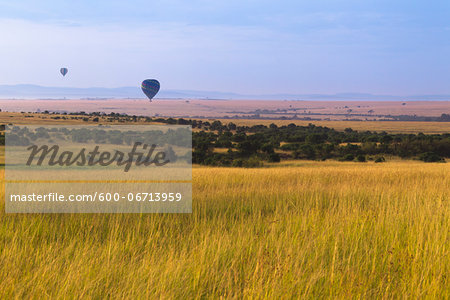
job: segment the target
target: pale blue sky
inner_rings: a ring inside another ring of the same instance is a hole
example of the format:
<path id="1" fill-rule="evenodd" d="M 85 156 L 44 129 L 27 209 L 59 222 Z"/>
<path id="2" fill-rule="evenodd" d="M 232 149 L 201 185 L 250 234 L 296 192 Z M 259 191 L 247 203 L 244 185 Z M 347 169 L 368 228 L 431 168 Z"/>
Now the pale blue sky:
<path id="1" fill-rule="evenodd" d="M 402 95 L 450 93 L 450 1 L 380 0 L 315 0 L 301 1 L 233 0 L 103 1 L 60 1 L 22 1 L 0 0 L 0 84 L 14 84 L 25 83 L 51 86 L 92 87 L 113 87 L 138 85 L 144 78 L 158 78 L 165 89 L 211 90 L 252 94 L 275 93 L 326 93 L 355 92 Z M 69 73 L 64 79 L 58 73 L 61 66 L 69 67 Z"/>

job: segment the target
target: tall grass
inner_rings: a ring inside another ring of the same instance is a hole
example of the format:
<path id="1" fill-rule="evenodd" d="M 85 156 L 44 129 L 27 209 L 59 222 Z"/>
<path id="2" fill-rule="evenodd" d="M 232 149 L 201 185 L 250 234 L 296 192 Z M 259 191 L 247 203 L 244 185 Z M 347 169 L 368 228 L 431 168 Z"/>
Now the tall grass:
<path id="1" fill-rule="evenodd" d="M 118 297 L 141 298 L 153 297 L 174 298 L 259 297 L 263 298 L 372 297 L 450 297 L 450 164 L 427 164 L 416 162 L 365 163 L 309 162 L 259 169 L 207 168 L 199 167 L 193 169 L 193 214 L 174 214 L 147 215 L 73 214 L 48 215 L 40 214 L 4 214 L 4 203 L 1 201 L 0 224 L 0 298 L 21 297 L 87 297 L 91 298 Z"/>

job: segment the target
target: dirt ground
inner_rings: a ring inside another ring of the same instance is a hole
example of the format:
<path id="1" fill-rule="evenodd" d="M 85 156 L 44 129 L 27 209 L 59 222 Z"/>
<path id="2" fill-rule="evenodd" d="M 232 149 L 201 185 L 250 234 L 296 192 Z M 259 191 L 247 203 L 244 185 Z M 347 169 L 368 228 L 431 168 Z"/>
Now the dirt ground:
<path id="1" fill-rule="evenodd" d="M 157 99 L 152 102 L 142 99 L 123 99 L 89 100 L 70 99 L 64 100 L 37 100 L 1 99 L 0 104 L 1 111 L 18 112 L 43 112 L 47 110 L 53 112 L 76 112 L 83 111 L 88 112 L 125 113 L 132 115 L 203 118 L 242 118 L 259 116 L 265 118 L 277 119 L 281 117 L 292 118 L 308 118 L 322 120 L 339 120 L 348 119 L 375 120 L 387 115 L 439 116 L 444 113 L 450 114 L 450 101 L 412 101 L 408 102 L 390 101 L 288 101 L 279 100 L 277 101 L 267 100 L 217 100 Z"/>

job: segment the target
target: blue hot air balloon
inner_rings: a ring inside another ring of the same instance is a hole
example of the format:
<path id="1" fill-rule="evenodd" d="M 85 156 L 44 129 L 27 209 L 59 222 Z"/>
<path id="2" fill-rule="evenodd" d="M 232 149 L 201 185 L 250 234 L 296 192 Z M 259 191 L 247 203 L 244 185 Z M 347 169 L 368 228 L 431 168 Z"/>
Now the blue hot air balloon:
<path id="1" fill-rule="evenodd" d="M 60 72 L 64 77 L 68 72 L 68 69 L 66 68 L 62 68 L 61 67 Z"/>
<path id="2" fill-rule="evenodd" d="M 141 85 L 142 90 L 149 99 L 151 103 L 153 97 L 157 94 L 160 88 L 160 84 L 157 80 L 153 79 L 146 79 L 148 80 L 144 80 Z"/>

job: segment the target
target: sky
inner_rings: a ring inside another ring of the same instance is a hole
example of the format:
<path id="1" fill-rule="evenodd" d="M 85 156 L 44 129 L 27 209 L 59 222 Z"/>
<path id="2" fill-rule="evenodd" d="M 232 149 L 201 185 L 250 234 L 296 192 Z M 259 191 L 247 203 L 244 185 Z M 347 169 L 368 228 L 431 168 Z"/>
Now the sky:
<path id="1" fill-rule="evenodd" d="M 39 0 L 0 0 L 0 85 L 19 84 L 33 84 L 45 86 L 86 87 L 110 87 L 139 86 L 142 79 L 155 78 L 161 81 L 161 89 L 177 89 L 231 92 L 247 94 L 312 93 L 328 94 L 352 92 L 395 95 L 450 94 L 450 0 L 421 1 L 411 0 L 230 0 L 131 0 L 125 1 L 107 0 Z M 69 67 L 69 73 L 63 78 L 59 73 L 60 67 Z"/>

